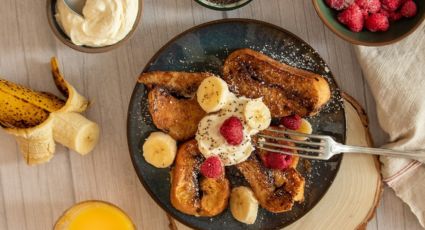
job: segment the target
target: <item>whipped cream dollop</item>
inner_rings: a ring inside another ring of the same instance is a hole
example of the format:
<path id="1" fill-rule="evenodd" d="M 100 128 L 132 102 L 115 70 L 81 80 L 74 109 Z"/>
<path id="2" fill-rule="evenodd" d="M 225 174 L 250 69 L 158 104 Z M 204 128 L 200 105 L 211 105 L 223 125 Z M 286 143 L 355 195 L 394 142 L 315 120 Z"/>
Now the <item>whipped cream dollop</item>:
<path id="1" fill-rule="evenodd" d="M 80 15 L 75 12 L 62 0 L 58 0 L 57 2 L 55 18 L 63 30 L 70 38 L 73 43 L 77 45 L 84 45 L 94 47 L 99 47 L 111 45 L 116 43 L 123 39 L 132 29 L 138 14 L 139 0 L 87 0 L 82 12 L 83 16 Z"/>
<path id="2" fill-rule="evenodd" d="M 195 139 L 197 140 L 199 149 L 205 158 L 213 156 L 219 156 L 225 166 L 234 165 L 244 161 L 249 157 L 254 150 L 254 148 L 251 142 L 251 136 L 259 132 L 259 130 L 249 127 L 244 117 L 244 110 L 247 103 L 252 100 L 263 100 L 261 99 L 251 99 L 244 97 L 237 97 L 231 93 L 231 96 L 226 104 L 219 112 L 210 114 L 206 116 L 200 121 Z M 233 116 L 239 118 L 243 125 L 243 142 L 237 146 L 228 144 L 220 132 L 220 128 L 224 121 Z"/>

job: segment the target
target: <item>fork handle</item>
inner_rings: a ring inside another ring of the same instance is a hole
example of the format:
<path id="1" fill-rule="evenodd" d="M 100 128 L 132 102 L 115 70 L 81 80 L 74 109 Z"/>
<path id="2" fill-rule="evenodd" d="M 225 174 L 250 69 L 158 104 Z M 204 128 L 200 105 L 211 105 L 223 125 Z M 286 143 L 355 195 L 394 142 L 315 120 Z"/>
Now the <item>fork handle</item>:
<path id="1" fill-rule="evenodd" d="M 407 158 L 410 159 L 419 160 L 423 162 L 425 161 L 425 150 L 411 151 L 405 151 L 380 148 L 371 148 L 367 147 L 353 146 L 338 144 L 333 151 L 343 153 L 363 153 L 377 155 L 393 157 Z"/>

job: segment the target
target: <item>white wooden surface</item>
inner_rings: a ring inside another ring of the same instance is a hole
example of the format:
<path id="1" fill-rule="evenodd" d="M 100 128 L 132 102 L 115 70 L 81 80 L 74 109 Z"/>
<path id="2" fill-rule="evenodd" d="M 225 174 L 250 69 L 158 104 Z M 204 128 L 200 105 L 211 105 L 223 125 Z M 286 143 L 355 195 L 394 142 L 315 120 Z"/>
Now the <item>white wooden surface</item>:
<path id="1" fill-rule="evenodd" d="M 56 155 L 51 163 L 31 168 L 25 164 L 12 137 L 0 131 L 0 229 L 21 230 L 19 229 L 38 230 L 51 229 L 54 222 L 66 208 L 79 201 L 90 199 L 106 200 L 116 204 L 126 210 L 140 229 L 168 229 L 168 221 L 165 214 L 150 198 L 139 182 L 133 169 L 128 152 L 126 137 L 126 112 L 131 93 L 138 75 L 150 57 L 164 44 L 175 35 L 195 25 L 216 19 L 235 17 L 260 19 L 281 26 L 296 34 L 312 45 L 329 64 L 341 88 L 353 96 L 367 109 L 371 122 L 371 128 L 377 144 L 382 143 L 386 138 L 379 128 L 374 111 L 374 103 L 355 58 L 351 46 L 334 35 L 326 29 L 315 13 L 310 0 L 257 0 L 242 9 L 226 13 L 209 10 L 198 5 L 192 0 L 145 0 L 143 19 L 133 39 L 124 46 L 106 54 L 85 54 L 72 50 L 56 40 L 47 23 L 44 0 L 0 0 L 0 74 L 3 78 L 26 85 L 38 90 L 57 92 L 50 78 L 48 62 L 51 56 L 57 56 L 66 77 L 80 92 L 90 98 L 94 103 L 87 113 L 88 117 L 102 125 L 101 140 L 95 151 L 86 157 L 82 157 L 62 147 L 58 146 Z M 407 206 L 397 199 L 393 192 L 386 188 L 376 216 L 368 225 L 368 229 L 391 230 L 412 230 L 421 228 Z"/>

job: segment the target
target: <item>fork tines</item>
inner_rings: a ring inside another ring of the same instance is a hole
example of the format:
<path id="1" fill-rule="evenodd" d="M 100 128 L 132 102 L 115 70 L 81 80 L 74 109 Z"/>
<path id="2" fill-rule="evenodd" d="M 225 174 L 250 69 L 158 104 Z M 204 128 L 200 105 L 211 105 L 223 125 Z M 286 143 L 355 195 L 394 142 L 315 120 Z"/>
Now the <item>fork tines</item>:
<path id="1" fill-rule="evenodd" d="M 259 140 L 257 144 L 257 148 L 272 152 L 298 156 L 305 158 L 316 159 L 320 159 L 320 156 L 325 153 L 324 151 L 325 145 L 324 140 L 322 136 L 305 134 L 286 130 L 267 129 L 267 131 L 270 131 L 282 134 L 281 136 L 274 136 L 262 134 L 258 134 Z M 295 136 L 311 138 L 308 140 L 297 140 L 285 137 L 288 135 Z M 275 143 L 278 141 L 283 141 L 289 144 Z M 289 150 L 297 150 L 295 151 L 287 151 Z"/>
<path id="2" fill-rule="evenodd" d="M 324 139 L 324 136 L 311 134 L 308 134 L 292 131 L 282 129 L 278 129 L 268 128 L 267 131 L 278 133 L 286 135 L 292 135 L 304 137 L 316 139 Z"/>

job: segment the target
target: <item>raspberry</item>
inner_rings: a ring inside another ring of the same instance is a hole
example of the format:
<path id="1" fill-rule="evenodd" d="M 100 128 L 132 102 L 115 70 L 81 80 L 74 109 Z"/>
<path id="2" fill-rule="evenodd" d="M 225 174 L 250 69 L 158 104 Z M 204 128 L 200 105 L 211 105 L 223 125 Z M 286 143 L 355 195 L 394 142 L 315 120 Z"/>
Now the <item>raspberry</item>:
<path id="1" fill-rule="evenodd" d="M 272 152 L 268 152 L 265 158 L 266 158 L 266 162 L 265 166 L 269 168 L 281 170 L 287 169 L 291 164 L 292 162 L 292 157 L 293 156 L 284 154 Z M 292 150 L 282 150 L 284 151 L 288 151 L 290 152 Z"/>
<path id="2" fill-rule="evenodd" d="M 374 13 L 376 14 L 371 14 L 366 21 L 366 23 L 365 24 L 367 29 L 373 32 L 382 31 L 387 31 L 389 27 L 389 22 L 388 18 L 384 15 L 379 13 Z"/>
<path id="3" fill-rule="evenodd" d="M 260 159 L 263 163 L 264 166 L 268 168 L 270 168 L 270 167 L 267 161 L 267 155 L 269 154 L 265 153 L 267 154 L 260 154 L 258 155 Z"/>
<path id="4" fill-rule="evenodd" d="M 381 3 L 383 8 L 389 11 L 395 11 L 399 8 L 401 4 L 401 0 L 382 0 Z"/>
<path id="5" fill-rule="evenodd" d="M 390 14 L 391 12 L 383 8 L 381 8 L 379 12 L 380 13 L 387 17 L 390 17 Z"/>
<path id="6" fill-rule="evenodd" d="M 403 16 L 400 12 L 389 12 L 388 17 L 389 21 L 392 22 L 400 20 Z"/>
<path id="7" fill-rule="evenodd" d="M 340 13 L 338 15 L 338 20 L 345 25 L 352 31 L 355 32 L 359 32 L 363 29 L 364 23 L 364 17 L 362 11 L 358 5 L 354 3 L 352 5 Z"/>
<path id="8" fill-rule="evenodd" d="M 283 117 L 281 120 L 281 124 L 285 126 L 287 128 L 292 130 L 296 130 L 300 128 L 301 124 L 301 120 L 302 118 L 298 115 L 293 115 L 291 116 Z"/>
<path id="9" fill-rule="evenodd" d="M 207 158 L 201 165 L 200 168 L 200 173 L 204 176 L 208 178 L 212 178 L 214 179 L 218 178 L 222 175 L 223 171 L 223 166 L 221 161 L 219 157 L 215 156 Z"/>
<path id="10" fill-rule="evenodd" d="M 356 0 L 355 2 L 360 8 L 364 10 L 368 13 L 377 13 L 381 8 L 381 4 L 380 0 Z"/>
<path id="11" fill-rule="evenodd" d="M 224 121 L 220 128 L 220 133 L 226 140 L 228 144 L 233 145 L 238 145 L 242 143 L 243 139 L 243 125 L 240 119 L 234 116 L 232 116 Z"/>
<path id="12" fill-rule="evenodd" d="M 417 7 L 416 3 L 412 0 L 405 2 L 401 8 L 400 12 L 403 16 L 408 18 L 413 17 L 416 15 L 417 11 Z"/>
<path id="13" fill-rule="evenodd" d="M 362 12 L 362 14 L 365 21 L 369 16 L 369 14 L 368 10 L 363 9 L 361 10 Z"/>
<path id="14" fill-rule="evenodd" d="M 341 10 L 346 8 L 350 6 L 354 1 L 355 0 L 326 0 L 327 5 L 332 8 L 336 10 Z"/>

